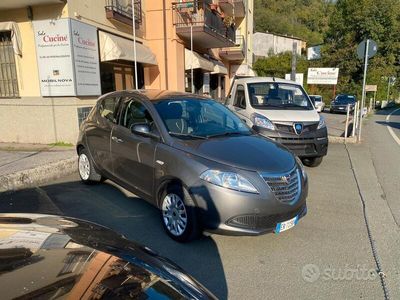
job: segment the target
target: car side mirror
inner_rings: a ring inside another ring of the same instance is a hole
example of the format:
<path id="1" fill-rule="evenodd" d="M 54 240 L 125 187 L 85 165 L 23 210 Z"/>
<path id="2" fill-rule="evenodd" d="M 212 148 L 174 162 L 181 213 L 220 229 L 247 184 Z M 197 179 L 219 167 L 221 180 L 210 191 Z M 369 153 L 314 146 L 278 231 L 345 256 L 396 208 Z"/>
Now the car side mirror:
<path id="1" fill-rule="evenodd" d="M 146 137 L 149 137 L 157 140 L 161 139 L 159 135 L 152 132 L 151 133 L 151 129 L 149 125 L 145 123 L 137 123 L 139 124 L 134 124 L 131 128 L 132 133 L 138 135 Z"/>
<path id="2" fill-rule="evenodd" d="M 315 107 L 315 99 L 311 98 L 310 99 L 311 101 L 314 107 Z"/>

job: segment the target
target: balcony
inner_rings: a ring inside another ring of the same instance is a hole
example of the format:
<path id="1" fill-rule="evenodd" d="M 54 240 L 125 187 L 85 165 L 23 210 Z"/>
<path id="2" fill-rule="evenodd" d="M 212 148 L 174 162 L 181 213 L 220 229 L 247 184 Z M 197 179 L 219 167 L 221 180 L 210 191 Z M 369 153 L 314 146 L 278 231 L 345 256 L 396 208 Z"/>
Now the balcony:
<path id="1" fill-rule="evenodd" d="M 115 21 L 132 26 L 132 6 L 130 0 L 106 0 L 106 4 L 105 8 L 106 14 L 106 18 L 111 21 Z M 142 15 L 141 0 L 137 0 L 134 2 L 135 8 L 135 22 L 137 29 L 142 22 Z"/>
<path id="2" fill-rule="evenodd" d="M 173 22 L 176 28 L 177 35 L 188 45 L 190 45 L 191 33 L 191 26 L 193 31 L 193 40 L 194 48 L 199 48 L 203 49 L 212 48 L 230 47 L 235 45 L 235 29 L 233 24 L 227 26 L 224 22 L 220 14 L 216 11 L 211 9 L 208 3 L 201 1 L 187 1 L 185 2 L 173 3 Z"/>
<path id="3" fill-rule="evenodd" d="M 230 61 L 241 61 L 245 58 L 246 54 L 246 41 L 243 35 L 237 35 L 236 38 L 236 42 L 234 47 L 229 47 L 221 48 L 219 51 L 219 56 L 223 59 Z"/>
<path id="4" fill-rule="evenodd" d="M 28 6 L 44 5 L 53 4 L 64 4 L 64 2 L 59 0 L 1 0 L 0 3 L 0 9 L 2 10 L 11 9 L 24 8 Z"/>
<path id="5" fill-rule="evenodd" d="M 234 7 L 233 0 L 219 0 L 219 5 L 221 9 L 224 13 L 224 14 L 229 16 L 233 16 L 234 12 Z"/>
<path id="6" fill-rule="evenodd" d="M 247 0 L 233 0 L 234 6 L 235 17 L 240 18 L 245 17 L 246 13 Z"/>

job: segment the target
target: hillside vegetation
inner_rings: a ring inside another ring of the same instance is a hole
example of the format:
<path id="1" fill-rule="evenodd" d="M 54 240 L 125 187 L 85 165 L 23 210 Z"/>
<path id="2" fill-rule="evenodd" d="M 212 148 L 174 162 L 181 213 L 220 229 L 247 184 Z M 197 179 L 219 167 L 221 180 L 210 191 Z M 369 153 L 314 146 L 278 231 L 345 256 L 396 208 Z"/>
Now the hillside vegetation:
<path id="1" fill-rule="evenodd" d="M 255 22 L 257 31 L 267 31 L 297 36 L 306 40 L 309 45 L 322 43 L 322 60 L 308 62 L 299 58 L 300 63 L 298 71 L 305 72 L 308 67 L 336 67 L 340 68 L 337 92 L 352 93 L 361 96 L 361 89 L 363 69 L 363 61 L 357 58 L 356 51 L 357 45 L 366 38 L 370 38 L 376 41 L 378 45 L 378 54 L 370 60 L 367 80 L 367 84 L 378 84 L 378 99 L 386 99 L 387 81 L 388 76 L 398 77 L 400 73 L 400 0 L 339 0 L 335 2 L 329 2 L 321 0 L 255 0 Z M 290 60 L 288 54 L 282 54 L 275 57 L 258 60 L 253 67 L 261 75 L 281 76 L 282 71 L 272 68 L 280 60 L 280 65 L 285 71 L 290 70 Z M 332 87 L 326 86 L 307 87 L 314 93 L 330 93 Z M 395 87 L 391 89 L 392 92 L 390 98 L 397 98 L 400 80 L 396 80 Z"/>

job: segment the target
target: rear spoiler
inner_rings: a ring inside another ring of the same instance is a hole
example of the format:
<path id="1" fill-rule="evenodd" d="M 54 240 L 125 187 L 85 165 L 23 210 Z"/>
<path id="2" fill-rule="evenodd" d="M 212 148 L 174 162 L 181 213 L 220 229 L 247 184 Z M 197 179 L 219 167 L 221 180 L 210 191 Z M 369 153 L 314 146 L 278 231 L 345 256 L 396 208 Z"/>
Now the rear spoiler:
<path id="1" fill-rule="evenodd" d="M 233 84 L 236 79 L 247 78 L 257 77 L 258 76 L 246 75 L 237 75 L 235 74 L 232 78 L 230 83 L 230 87 L 228 91 L 227 97 L 226 97 L 224 105 L 225 104 L 226 106 L 228 99 L 230 99 L 233 86 Z"/>

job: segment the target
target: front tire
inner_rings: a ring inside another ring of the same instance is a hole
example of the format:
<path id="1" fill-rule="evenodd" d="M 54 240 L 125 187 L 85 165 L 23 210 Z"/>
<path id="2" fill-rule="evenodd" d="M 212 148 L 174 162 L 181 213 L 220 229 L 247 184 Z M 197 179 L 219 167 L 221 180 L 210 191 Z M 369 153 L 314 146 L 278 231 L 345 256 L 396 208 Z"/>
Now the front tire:
<path id="1" fill-rule="evenodd" d="M 302 161 L 305 166 L 312 167 L 316 167 L 320 165 L 322 163 L 323 157 L 313 157 L 311 158 L 303 158 Z"/>
<path id="2" fill-rule="evenodd" d="M 166 188 L 161 197 L 161 219 L 164 229 L 169 236 L 176 241 L 183 243 L 192 241 L 198 237 L 200 232 L 197 218 L 195 205 L 188 192 L 180 185 L 174 185 Z"/>
<path id="3" fill-rule="evenodd" d="M 102 177 L 95 169 L 93 165 L 93 163 L 86 149 L 82 149 L 79 153 L 78 164 L 78 172 L 83 183 L 88 184 L 96 183 L 102 181 Z"/>

